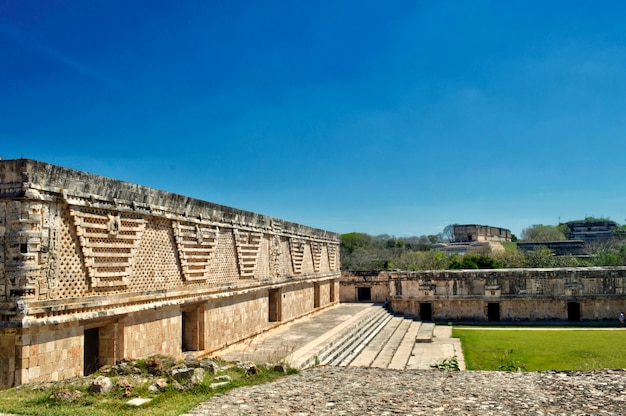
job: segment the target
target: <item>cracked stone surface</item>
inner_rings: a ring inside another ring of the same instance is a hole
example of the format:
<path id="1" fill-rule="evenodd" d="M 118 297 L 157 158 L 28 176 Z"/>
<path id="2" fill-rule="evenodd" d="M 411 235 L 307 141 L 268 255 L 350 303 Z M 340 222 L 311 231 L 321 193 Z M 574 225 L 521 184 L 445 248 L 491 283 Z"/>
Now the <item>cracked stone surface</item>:
<path id="1" fill-rule="evenodd" d="M 420 370 L 395 370 L 372 368 L 316 367 L 268 384 L 239 388 L 215 397 L 192 410 L 186 415 L 291 415 L 295 416 L 324 415 L 434 415 L 440 414 L 475 415 L 626 415 L 626 371 L 620 370 L 509 373 L 505 372 Z"/>

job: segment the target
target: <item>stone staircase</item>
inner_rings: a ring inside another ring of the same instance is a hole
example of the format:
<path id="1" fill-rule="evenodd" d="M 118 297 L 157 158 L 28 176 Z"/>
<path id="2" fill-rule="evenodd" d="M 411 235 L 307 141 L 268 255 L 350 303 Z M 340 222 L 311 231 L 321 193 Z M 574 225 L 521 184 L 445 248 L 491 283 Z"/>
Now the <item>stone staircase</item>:
<path id="1" fill-rule="evenodd" d="M 322 339 L 317 339 L 294 353 L 290 358 L 292 365 L 298 368 L 305 368 L 316 365 L 374 367 L 381 368 L 402 369 L 406 367 L 416 342 L 432 342 L 434 324 L 427 324 L 408 318 L 393 315 L 381 307 L 374 307 L 356 316 L 349 321 L 331 331 Z"/>

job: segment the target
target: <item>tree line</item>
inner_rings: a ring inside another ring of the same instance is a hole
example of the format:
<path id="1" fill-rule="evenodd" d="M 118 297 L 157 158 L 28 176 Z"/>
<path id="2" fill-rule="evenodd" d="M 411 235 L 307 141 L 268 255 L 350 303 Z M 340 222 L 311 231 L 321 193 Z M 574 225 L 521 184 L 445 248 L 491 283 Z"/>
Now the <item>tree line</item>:
<path id="1" fill-rule="evenodd" d="M 555 226 L 539 224 L 529 226 L 522 231 L 519 241 L 532 242 L 566 241 L 571 237 L 573 226 L 582 221 L 610 221 L 614 226 L 610 238 L 596 243 L 584 243 L 588 256 L 576 256 L 570 255 L 556 256 L 547 248 L 539 248 L 532 251 L 517 250 L 518 239 L 514 235 L 512 242 L 501 243 L 505 250 L 493 251 L 488 247 L 482 247 L 464 254 L 446 252 L 437 249 L 437 244 L 452 241 L 452 226 L 448 226 L 441 234 L 397 238 L 386 234 L 375 236 L 357 232 L 343 234 L 341 240 L 341 270 L 405 270 L 409 271 L 424 270 L 516 268 L 586 267 L 597 266 L 626 266 L 626 225 L 620 225 L 608 219 L 588 217 L 584 220 L 561 223 Z"/>

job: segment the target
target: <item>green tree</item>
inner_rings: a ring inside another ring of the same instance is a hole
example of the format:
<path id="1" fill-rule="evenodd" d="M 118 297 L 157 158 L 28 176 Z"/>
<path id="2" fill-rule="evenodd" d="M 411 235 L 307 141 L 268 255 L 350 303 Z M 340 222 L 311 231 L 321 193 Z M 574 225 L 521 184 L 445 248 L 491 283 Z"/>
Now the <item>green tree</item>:
<path id="1" fill-rule="evenodd" d="M 446 269 L 450 262 L 451 256 L 450 254 L 434 250 L 429 251 L 409 251 L 394 259 L 391 263 L 389 268 L 410 271 L 425 270 L 442 270 Z"/>
<path id="2" fill-rule="evenodd" d="M 523 253 L 522 253 L 517 249 L 516 245 L 512 245 L 512 248 L 508 248 L 501 252 L 496 252 L 492 254 L 492 257 L 501 264 L 503 268 L 520 268 L 527 267 L 526 263 L 526 259 Z"/>
<path id="3" fill-rule="evenodd" d="M 448 268 L 451 269 L 491 269 L 500 268 L 503 266 L 496 260 L 488 256 L 479 254 L 469 253 L 463 256 L 461 260 L 456 259 L 451 262 Z"/>
<path id="4" fill-rule="evenodd" d="M 351 233 L 343 234 L 341 237 L 341 245 L 342 253 L 351 254 L 355 249 L 360 248 L 364 248 L 368 247 L 371 243 L 372 237 L 364 233 L 353 232 Z"/>
<path id="5" fill-rule="evenodd" d="M 547 248 L 541 248 L 525 253 L 525 260 L 526 264 L 525 267 L 536 268 L 545 268 L 554 267 L 553 256 L 552 252 Z"/>
<path id="6" fill-rule="evenodd" d="M 522 241 L 533 242 L 538 242 L 561 241 L 566 240 L 566 238 L 562 231 L 556 227 L 551 225 L 536 224 L 522 230 L 521 237 Z"/>

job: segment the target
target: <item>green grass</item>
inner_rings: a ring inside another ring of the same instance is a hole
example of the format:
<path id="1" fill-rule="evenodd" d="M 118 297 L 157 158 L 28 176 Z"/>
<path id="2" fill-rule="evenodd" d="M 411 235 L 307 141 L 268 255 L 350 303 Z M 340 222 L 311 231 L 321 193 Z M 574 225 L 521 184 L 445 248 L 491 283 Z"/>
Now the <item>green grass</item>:
<path id="1" fill-rule="evenodd" d="M 125 399 L 121 392 L 102 395 L 88 393 L 86 387 L 79 387 L 57 383 L 53 388 L 34 388 L 29 385 L 0 391 L 0 413 L 10 413 L 22 415 L 75 416 L 81 415 L 98 416 L 110 415 L 123 416 L 154 416 L 179 415 L 188 411 L 202 402 L 207 401 L 212 396 L 237 387 L 264 383 L 276 380 L 284 375 L 282 372 L 264 369 L 258 374 L 246 377 L 242 370 L 234 367 L 218 375 L 229 375 L 233 381 L 228 385 L 211 390 L 209 386 L 213 381 L 214 375 L 207 375 L 204 383 L 188 391 L 179 392 L 172 387 L 161 393 L 152 393 L 147 390 L 147 386 L 135 387 L 133 396 Z M 78 390 L 83 393 L 82 397 L 70 402 L 61 402 L 50 399 L 51 393 L 65 388 L 72 390 Z M 151 402 L 140 407 L 130 406 L 125 403 L 133 397 L 152 398 Z M 111 377 L 114 383 L 124 377 Z M 288 374 L 293 374 L 296 370 L 289 370 Z"/>
<path id="2" fill-rule="evenodd" d="M 484 330 L 453 328 L 453 336 L 461 340 L 467 370 L 510 370 L 517 366 L 527 371 L 554 370 L 581 370 L 626 368 L 626 330 L 518 330 Z"/>

